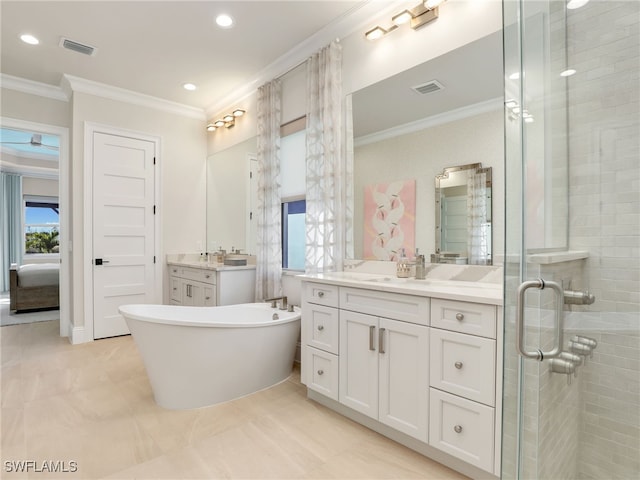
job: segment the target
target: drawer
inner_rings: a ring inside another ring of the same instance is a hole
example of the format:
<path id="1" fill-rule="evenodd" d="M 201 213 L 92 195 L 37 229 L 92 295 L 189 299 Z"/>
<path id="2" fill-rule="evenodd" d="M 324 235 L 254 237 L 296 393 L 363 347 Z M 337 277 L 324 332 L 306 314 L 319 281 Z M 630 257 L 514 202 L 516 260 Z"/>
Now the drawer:
<path id="1" fill-rule="evenodd" d="M 339 364 L 338 360 L 338 356 L 310 347 L 306 349 L 306 361 L 305 363 L 307 383 L 307 387 L 334 400 L 338 401 L 339 370 L 338 369 Z"/>
<path id="2" fill-rule="evenodd" d="M 204 286 L 203 291 L 204 298 L 203 299 L 204 306 L 216 306 L 216 291 L 215 286 Z"/>
<path id="3" fill-rule="evenodd" d="M 422 325 L 429 326 L 429 298 L 417 296 L 392 293 L 373 290 L 341 287 L 340 292 L 340 308 L 343 309 L 393 319 L 400 320 Z"/>
<path id="4" fill-rule="evenodd" d="M 206 269 L 191 268 L 169 265 L 169 272 L 170 276 L 174 276 L 190 280 L 198 281 L 215 285 L 216 281 L 216 272 L 212 270 Z"/>
<path id="5" fill-rule="evenodd" d="M 433 447 L 438 449 L 489 472 L 493 472 L 494 462 L 494 418 L 495 412 L 493 408 L 431 388 L 430 393 L 430 411 L 429 444 Z"/>
<path id="6" fill-rule="evenodd" d="M 435 298 L 431 300 L 431 326 L 444 329 L 495 339 L 496 337 L 496 306 L 490 305 L 439 299 Z"/>
<path id="7" fill-rule="evenodd" d="M 307 337 L 305 340 L 307 345 L 338 355 L 339 327 L 339 310 L 336 308 L 317 305 L 307 303 L 303 313 L 303 320 L 307 325 Z"/>
<path id="8" fill-rule="evenodd" d="M 311 282 L 304 282 L 304 297 L 307 302 L 317 304 L 333 307 L 338 307 L 338 293 L 339 289 L 338 286 Z"/>
<path id="9" fill-rule="evenodd" d="M 495 406 L 495 355 L 496 344 L 495 340 L 432 328 L 430 340 L 430 386 L 491 406 Z"/>

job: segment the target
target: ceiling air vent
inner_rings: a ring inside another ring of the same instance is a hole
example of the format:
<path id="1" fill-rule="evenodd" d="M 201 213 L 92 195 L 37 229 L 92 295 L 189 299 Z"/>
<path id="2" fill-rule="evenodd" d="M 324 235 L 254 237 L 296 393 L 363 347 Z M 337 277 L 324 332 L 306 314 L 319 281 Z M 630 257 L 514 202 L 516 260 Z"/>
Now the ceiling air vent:
<path id="1" fill-rule="evenodd" d="M 415 91 L 420 94 L 427 94 L 435 92 L 444 89 L 444 87 L 441 83 L 436 80 L 432 80 L 423 84 L 411 87 Z"/>
<path id="2" fill-rule="evenodd" d="M 76 42 L 72 40 L 63 37 L 60 42 L 60 46 L 66 49 L 74 51 L 83 54 L 91 56 L 95 55 L 96 51 L 98 51 L 94 47 Z"/>

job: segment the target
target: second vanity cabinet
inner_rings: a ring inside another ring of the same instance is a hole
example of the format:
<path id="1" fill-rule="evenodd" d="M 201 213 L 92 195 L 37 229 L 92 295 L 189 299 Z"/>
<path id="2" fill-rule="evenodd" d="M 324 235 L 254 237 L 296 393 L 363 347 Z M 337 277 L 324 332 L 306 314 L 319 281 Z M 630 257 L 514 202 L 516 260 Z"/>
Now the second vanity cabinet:
<path id="1" fill-rule="evenodd" d="M 358 421 L 360 413 L 373 421 L 364 423 L 387 436 L 390 428 L 420 442 L 426 455 L 441 451 L 482 471 L 499 474 L 499 417 L 496 413 L 497 401 L 496 378 L 500 378 L 497 368 L 498 307 L 494 305 L 341 285 L 303 280 L 302 342 L 303 348 L 301 376 L 309 391 L 310 397 Z M 472 471 L 460 469 L 469 475 L 476 476 Z"/>
<path id="2" fill-rule="evenodd" d="M 175 305 L 194 306 L 213 306 L 254 302 L 255 294 L 255 269 L 250 268 L 228 267 L 221 269 L 202 267 L 195 267 L 170 264 L 169 269 L 170 303 Z"/>

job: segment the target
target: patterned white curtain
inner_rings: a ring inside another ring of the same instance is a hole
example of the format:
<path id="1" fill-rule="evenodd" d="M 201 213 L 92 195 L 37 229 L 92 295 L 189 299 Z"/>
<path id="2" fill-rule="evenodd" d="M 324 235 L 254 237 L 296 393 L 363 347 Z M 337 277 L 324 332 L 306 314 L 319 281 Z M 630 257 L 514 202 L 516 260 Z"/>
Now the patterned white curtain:
<path id="1" fill-rule="evenodd" d="M 0 172 L 0 243 L 1 247 L 0 258 L 0 292 L 9 291 L 9 270 L 12 262 L 21 265 L 22 259 L 22 178 L 20 175 Z"/>
<path id="2" fill-rule="evenodd" d="M 467 182 L 467 212 L 468 252 L 469 256 L 468 263 L 474 265 L 482 265 L 487 264 L 488 248 L 487 201 L 486 178 L 486 173 L 482 172 L 470 171 Z"/>
<path id="3" fill-rule="evenodd" d="M 281 277 L 282 273 L 281 224 L 281 198 L 280 153 L 281 97 L 281 81 L 277 79 L 264 85 L 258 89 L 257 108 L 257 159 L 258 163 L 257 174 L 257 201 L 256 210 L 257 230 L 256 301 L 261 301 L 266 298 L 276 297 L 282 294 Z"/>
<path id="4" fill-rule="evenodd" d="M 341 72 L 342 52 L 339 42 L 333 42 L 309 58 L 307 65 L 307 94 L 306 161 L 306 260 L 305 269 L 307 273 L 312 273 L 342 270 L 344 257 L 347 253 L 345 238 L 352 222 L 353 200 L 352 190 L 353 178 L 352 155 L 347 155 L 348 147 L 342 143 L 342 83 Z"/>

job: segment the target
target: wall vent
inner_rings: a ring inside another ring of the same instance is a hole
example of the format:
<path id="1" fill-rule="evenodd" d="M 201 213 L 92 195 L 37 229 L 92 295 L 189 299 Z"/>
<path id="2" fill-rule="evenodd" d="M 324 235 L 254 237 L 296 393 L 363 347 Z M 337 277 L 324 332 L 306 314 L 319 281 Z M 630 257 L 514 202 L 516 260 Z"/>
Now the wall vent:
<path id="1" fill-rule="evenodd" d="M 74 51 L 85 55 L 94 56 L 97 51 L 98 50 L 94 47 L 77 42 L 63 37 L 60 42 L 60 46 L 66 49 Z"/>
<path id="2" fill-rule="evenodd" d="M 441 90 L 445 88 L 441 83 L 436 80 L 432 80 L 423 84 L 411 87 L 415 91 L 420 94 L 427 94 L 435 92 Z"/>

